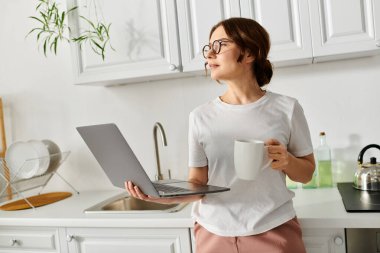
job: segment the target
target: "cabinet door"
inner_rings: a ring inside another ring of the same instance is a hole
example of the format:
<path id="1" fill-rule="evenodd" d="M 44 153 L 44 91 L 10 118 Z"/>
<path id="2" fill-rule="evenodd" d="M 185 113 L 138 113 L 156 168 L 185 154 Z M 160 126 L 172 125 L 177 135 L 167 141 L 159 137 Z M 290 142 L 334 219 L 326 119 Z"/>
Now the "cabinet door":
<path id="1" fill-rule="evenodd" d="M 191 253 L 189 229 L 142 229 L 138 228 L 134 229 L 98 228 L 96 229 L 68 228 L 67 233 L 69 253 L 113 253 L 128 252 L 149 253 L 153 252 L 158 253 Z"/>
<path id="2" fill-rule="evenodd" d="M 303 229 L 303 238 L 306 248 L 306 253 L 346 253 L 345 244 L 345 236 L 344 229 Z"/>
<path id="3" fill-rule="evenodd" d="M 378 7 L 375 5 L 378 0 L 309 0 L 311 16 L 311 22 L 313 42 L 313 54 L 316 58 L 316 61 L 362 56 L 380 53 L 379 43 L 380 33 L 379 23 L 380 13 Z"/>
<path id="4" fill-rule="evenodd" d="M 311 63 L 312 61 L 312 49 L 308 5 L 307 1 L 301 0 L 290 0 L 286 1 L 276 0 L 241 0 L 241 13 L 243 17 L 252 18 L 258 22 L 267 30 L 270 35 L 271 41 L 271 50 L 268 58 L 277 66 L 298 64 Z"/>
<path id="5" fill-rule="evenodd" d="M 77 84 L 90 83 L 106 85 L 120 84 L 124 83 L 149 80 L 154 76 L 160 76 L 164 78 L 170 74 L 180 71 L 179 43 L 176 18 L 175 0 L 98 0 L 94 1 L 80 0 L 68 0 L 68 7 L 79 6 L 78 11 L 72 12 L 69 18 L 69 23 L 72 28 L 72 36 L 75 37 L 90 26 L 79 16 L 82 15 L 92 20 L 99 19 L 107 24 L 111 23 L 110 30 L 110 41 L 114 51 L 110 47 L 106 47 L 105 59 L 94 53 L 90 45 L 84 44 L 81 48 L 76 44 L 72 43 L 72 52 L 74 63 L 74 70 Z"/>
<path id="6" fill-rule="evenodd" d="M 0 253 L 19 252 L 40 253 L 38 252 L 55 253 L 60 252 L 59 234 L 58 229 L 54 228 L 35 227 L 0 227 Z"/>
<path id="7" fill-rule="evenodd" d="M 202 55 L 202 47 L 209 42 L 209 33 L 211 28 L 220 21 L 235 16 L 240 16 L 239 5 L 239 0 L 209 0 L 205 1 L 193 0 L 178 0 L 177 3 L 179 28 L 181 49 L 182 63 L 183 72 L 204 71 L 204 63 L 205 61 Z"/>

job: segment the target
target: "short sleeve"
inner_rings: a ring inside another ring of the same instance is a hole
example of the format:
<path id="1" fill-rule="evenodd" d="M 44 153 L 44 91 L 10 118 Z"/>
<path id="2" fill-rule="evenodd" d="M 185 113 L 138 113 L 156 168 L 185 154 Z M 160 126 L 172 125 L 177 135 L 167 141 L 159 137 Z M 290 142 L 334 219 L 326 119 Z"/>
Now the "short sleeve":
<path id="1" fill-rule="evenodd" d="M 288 145 L 288 151 L 296 157 L 300 157 L 308 155 L 313 153 L 313 149 L 309 129 L 304 112 L 300 104 L 296 100 L 294 107 L 291 119 L 291 126 L 290 137 Z"/>
<path id="2" fill-rule="evenodd" d="M 199 139 L 199 135 L 198 128 L 195 121 L 195 116 L 193 112 L 191 112 L 189 116 L 189 133 L 188 137 L 189 149 L 189 161 L 188 163 L 189 167 L 202 167 L 208 165 L 208 161 L 203 146 L 200 144 Z"/>

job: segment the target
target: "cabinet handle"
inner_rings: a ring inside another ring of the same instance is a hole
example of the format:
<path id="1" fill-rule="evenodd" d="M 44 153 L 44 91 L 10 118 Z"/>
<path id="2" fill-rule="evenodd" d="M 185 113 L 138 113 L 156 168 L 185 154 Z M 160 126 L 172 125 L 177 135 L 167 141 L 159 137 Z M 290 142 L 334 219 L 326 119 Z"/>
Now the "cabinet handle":
<path id="1" fill-rule="evenodd" d="M 334 243 L 339 246 L 343 244 L 343 240 L 342 237 L 338 236 L 337 235 L 334 239 Z"/>
<path id="2" fill-rule="evenodd" d="M 66 238 L 67 242 L 71 242 L 74 238 L 75 240 L 75 236 L 73 235 L 67 235 Z"/>
<path id="3" fill-rule="evenodd" d="M 177 69 L 176 65 L 172 64 L 169 65 L 169 70 L 173 71 Z"/>
<path id="4" fill-rule="evenodd" d="M 15 246 L 15 245 L 19 244 L 18 240 L 13 238 L 10 240 L 11 246 Z"/>

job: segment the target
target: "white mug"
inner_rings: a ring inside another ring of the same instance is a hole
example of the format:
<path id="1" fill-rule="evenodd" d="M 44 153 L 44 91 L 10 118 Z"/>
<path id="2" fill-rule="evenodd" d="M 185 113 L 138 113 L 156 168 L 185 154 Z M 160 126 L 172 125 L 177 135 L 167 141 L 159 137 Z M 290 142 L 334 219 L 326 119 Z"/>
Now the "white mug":
<path id="1" fill-rule="evenodd" d="M 265 168 L 269 166 L 272 161 L 268 158 L 267 151 L 265 147 L 264 142 L 259 140 L 235 140 L 234 145 L 234 159 L 235 171 L 238 178 L 245 180 L 255 180 L 260 172 Z"/>

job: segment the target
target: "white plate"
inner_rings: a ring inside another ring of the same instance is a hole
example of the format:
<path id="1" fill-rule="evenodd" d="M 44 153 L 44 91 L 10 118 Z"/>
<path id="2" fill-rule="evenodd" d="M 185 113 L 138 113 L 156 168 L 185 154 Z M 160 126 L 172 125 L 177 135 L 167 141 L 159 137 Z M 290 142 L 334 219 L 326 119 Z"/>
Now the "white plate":
<path id="1" fill-rule="evenodd" d="M 48 149 L 42 141 L 32 140 L 31 140 L 27 142 L 32 145 L 35 150 L 36 150 L 38 155 L 39 156 L 35 157 L 39 159 L 39 166 L 37 170 L 34 174 L 33 176 L 41 175 L 45 173 L 47 170 L 49 166 L 50 162 L 50 158 Z"/>
<path id="2" fill-rule="evenodd" d="M 48 150 L 50 157 L 50 161 L 49 166 L 47 170 L 47 172 L 52 172 L 56 170 L 62 158 L 62 155 L 59 146 L 54 142 L 50 140 L 46 139 L 41 141 L 41 142 L 45 144 L 45 146 Z"/>
<path id="3" fill-rule="evenodd" d="M 22 142 L 15 142 L 9 146 L 6 152 L 5 159 L 10 172 L 12 178 L 16 177 L 22 179 L 33 177 L 36 172 L 39 168 L 39 161 L 38 159 L 31 161 L 29 160 L 32 159 L 38 158 L 38 154 L 37 152 L 30 143 Z"/>

